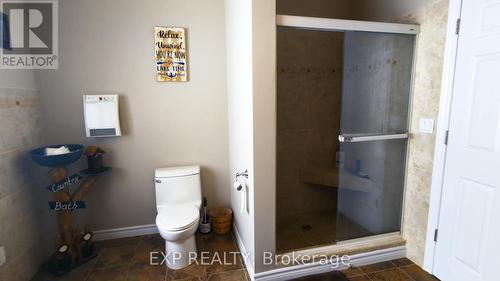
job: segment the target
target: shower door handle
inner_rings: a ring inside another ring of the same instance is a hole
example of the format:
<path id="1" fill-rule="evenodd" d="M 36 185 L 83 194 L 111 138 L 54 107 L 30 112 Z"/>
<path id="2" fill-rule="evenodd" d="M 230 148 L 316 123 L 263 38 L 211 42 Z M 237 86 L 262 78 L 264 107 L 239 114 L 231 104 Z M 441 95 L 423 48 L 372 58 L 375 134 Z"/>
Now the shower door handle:
<path id="1" fill-rule="evenodd" d="M 397 133 L 395 134 L 340 134 L 338 137 L 339 143 L 343 143 L 366 142 L 367 141 L 388 140 L 395 139 L 408 139 L 408 133 Z"/>

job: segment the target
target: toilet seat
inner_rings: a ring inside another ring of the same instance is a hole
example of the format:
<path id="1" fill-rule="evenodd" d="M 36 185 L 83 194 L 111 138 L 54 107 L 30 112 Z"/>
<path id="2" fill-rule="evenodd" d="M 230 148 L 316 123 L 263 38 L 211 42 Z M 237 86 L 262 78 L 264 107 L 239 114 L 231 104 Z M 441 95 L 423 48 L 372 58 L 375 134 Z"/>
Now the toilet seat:
<path id="1" fill-rule="evenodd" d="M 178 205 L 171 205 L 163 206 L 158 209 L 158 213 L 156 219 L 156 225 L 160 228 L 170 231 L 179 231 L 187 229 L 194 225 L 198 223 L 199 217 L 199 210 L 194 205 L 188 204 L 180 204 Z"/>

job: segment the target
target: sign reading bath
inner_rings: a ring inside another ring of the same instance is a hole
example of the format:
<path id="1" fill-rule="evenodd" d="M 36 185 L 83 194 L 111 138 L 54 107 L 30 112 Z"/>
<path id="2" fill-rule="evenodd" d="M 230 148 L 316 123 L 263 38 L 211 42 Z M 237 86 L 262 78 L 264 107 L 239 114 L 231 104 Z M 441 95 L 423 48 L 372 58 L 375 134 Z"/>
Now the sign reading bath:
<path id="1" fill-rule="evenodd" d="M 59 191 L 76 183 L 79 181 L 83 178 L 81 175 L 77 174 L 74 174 L 62 180 L 47 187 L 45 187 L 49 190 L 53 192 L 55 192 Z"/>
<path id="2" fill-rule="evenodd" d="M 50 201 L 49 203 L 49 207 L 51 210 L 60 211 L 64 211 L 80 209 L 84 209 L 85 207 L 85 202 L 83 201 L 78 201 L 72 200 L 74 201 Z"/>

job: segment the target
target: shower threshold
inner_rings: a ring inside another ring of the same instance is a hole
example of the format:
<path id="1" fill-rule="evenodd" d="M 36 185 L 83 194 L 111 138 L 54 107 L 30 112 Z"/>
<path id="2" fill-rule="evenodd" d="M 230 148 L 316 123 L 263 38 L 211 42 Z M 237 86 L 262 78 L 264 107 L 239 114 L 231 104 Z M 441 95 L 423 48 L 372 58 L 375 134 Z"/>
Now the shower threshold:
<path id="1" fill-rule="evenodd" d="M 279 253 L 278 267 L 296 266 L 297 264 L 282 263 L 282 261 L 287 260 L 300 258 L 302 256 L 314 257 L 327 256 L 342 256 L 346 255 L 349 256 L 369 252 L 403 246 L 407 245 L 406 242 L 401 236 L 401 232 L 390 233 L 384 234 L 361 238 L 354 239 L 338 242 L 336 244 L 295 250 L 284 253 Z"/>

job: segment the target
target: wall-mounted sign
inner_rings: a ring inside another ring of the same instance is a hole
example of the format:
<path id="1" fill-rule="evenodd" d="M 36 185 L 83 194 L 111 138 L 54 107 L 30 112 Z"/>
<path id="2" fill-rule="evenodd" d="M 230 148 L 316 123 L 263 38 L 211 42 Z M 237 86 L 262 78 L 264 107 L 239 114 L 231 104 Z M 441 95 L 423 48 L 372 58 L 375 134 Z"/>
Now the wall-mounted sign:
<path id="1" fill-rule="evenodd" d="M 49 203 L 49 207 L 51 210 L 60 211 L 65 211 L 79 209 L 84 209 L 85 207 L 85 202 L 83 201 L 78 201 L 72 200 L 74 201 L 50 201 Z"/>
<path id="2" fill-rule="evenodd" d="M 53 192 L 56 192 L 60 190 L 70 186 L 76 183 L 82 179 L 83 177 L 78 174 L 74 174 L 58 182 L 46 187 L 46 189 L 47 189 Z"/>
<path id="3" fill-rule="evenodd" d="M 157 81 L 162 82 L 184 82 L 188 80 L 186 37 L 186 33 L 184 28 L 154 27 L 155 39 L 155 57 L 157 77 Z"/>

